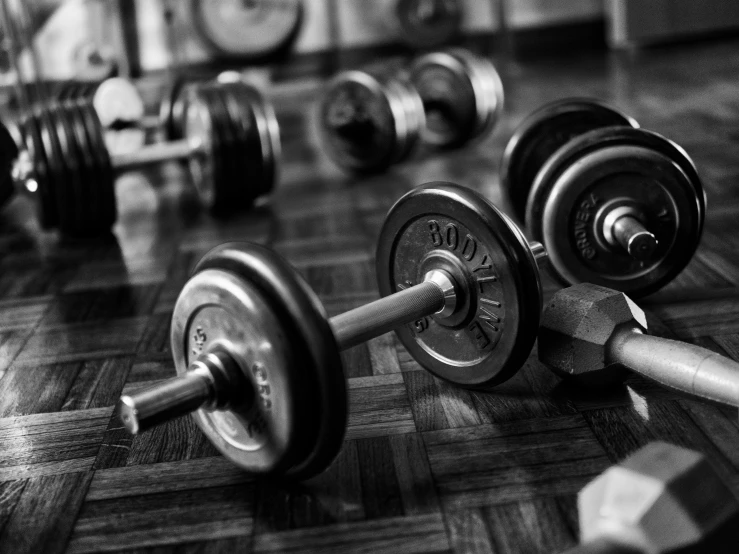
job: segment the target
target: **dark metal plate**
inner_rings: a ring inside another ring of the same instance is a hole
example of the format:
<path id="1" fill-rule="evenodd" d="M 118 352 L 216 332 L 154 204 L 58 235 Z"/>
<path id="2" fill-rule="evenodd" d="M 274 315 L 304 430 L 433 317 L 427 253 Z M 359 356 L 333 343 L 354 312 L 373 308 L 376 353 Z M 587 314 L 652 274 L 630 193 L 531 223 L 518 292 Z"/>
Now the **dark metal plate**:
<path id="1" fill-rule="evenodd" d="M 229 432 L 243 424 L 243 418 L 218 419 L 201 409 L 195 416 L 197 422 L 225 455 L 246 469 L 285 473 L 297 479 L 308 478 L 327 468 L 341 447 L 347 422 L 347 391 L 338 348 L 322 306 L 302 278 L 277 254 L 261 246 L 245 243 L 233 243 L 220 246 L 206 255 L 196 266 L 193 282 L 200 276 L 213 271 L 234 277 L 237 281 L 236 296 L 205 280 L 200 289 L 211 289 L 195 298 L 192 284 L 184 288 L 175 308 L 172 327 L 172 348 L 178 373 L 186 370 L 193 356 L 206 347 L 211 336 L 219 337 L 240 351 L 247 376 L 259 374 L 263 391 L 269 391 L 270 406 L 261 403 L 261 416 L 266 422 L 262 443 L 252 450 L 235 447 L 232 438 L 243 434 Z M 278 456 L 263 448 L 276 432 L 287 438 Z M 219 311 L 202 322 L 211 324 L 198 327 L 197 311 Z M 244 317 L 246 305 L 252 317 Z M 257 366 L 259 371 L 247 371 Z"/>
<path id="2" fill-rule="evenodd" d="M 0 122 L 0 208 L 10 199 L 14 192 L 14 184 L 12 174 L 12 168 L 18 156 L 19 151 L 16 142 L 8 128 Z"/>
<path id="3" fill-rule="evenodd" d="M 391 165 L 396 157 L 399 141 L 399 127 L 406 127 L 404 107 L 393 97 L 388 96 L 386 89 L 377 77 L 362 71 L 345 71 L 333 78 L 327 86 L 322 98 L 319 111 L 319 132 L 324 150 L 335 163 L 346 170 L 357 172 L 381 172 Z"/>
<path id="4" fill-rule="evenodd" d="M 554 102 L 541 107 L 526 118 L 507 143 L 501 163 L 500 175 L 503 192 L 507 197 L 517 218 L 523 223 L 529 192 L 539 170 L 555 151 L 572 139 L 593 129 L 614 126 L 638 127 L 638 123 L 624 114 L 597 100 L 573 98 Z"/>
<path id="5" fill-rule="evenodd" d="M 110 155 L 107 149 L 102 126 L 97 118 L 97 114 L 90 99 L 78 100 L 78 105 L 83 121 L 88 140 L 92 148 L 92 152 L 96 162 L 96 166 L 99 179 L 93 184 L 96 188 L 96 195 L 99 200 L 100 212 L 100 222 L 101 228 L 111 229 L 117 218 L 117 204 L 115 192 L 115 174 Z"/>
<path id="6" fill-rule="evenodd" d="M 44 145 L 42 141 L 38 122 L 32 113 L 21 117 L 20 123 L 25 145 L 29 152 L 33 168 L 33 176 L 22 184 L 30 194 L 36 199 L 36 203 L 39 222 L 43 229 L 52 229 L 58 225 L 59 218 L 55 194 L 49 165 L 47 161 Z"/>
<path id="7" fill-rule="evenodd" d="M 654 292 L 674 278 L 689 262 L 700 241 L 705 211 L 703 188 L 691 161 L 681 148 L 658 134 L 640 129 L 615 127 L 591 131 L 573 140 L 555 153 L 539 173 L 530 193 L 526 216 L 533 238 L 542 242 L 549 253 L 552 271 L 565 283 L 591 282 L 638 297 Z M 624 206 L 633 209 L 646 228 L 656 236 L 659 244 L 650 260 L 640 261 L 631 257 L 621 247 L 609 245 L 603 235 L 603 220 L 608 211 Z"/>
<path id="8" fill-rule="evenodd" d="M 437 182 L 423 185 L 406 194 L 391 208 L 380 234 L 376 256 L 378 282 L 381 294 L 385 296 L 420 282 L 427 271 L 439 268 L 463 277 L 459 280 L 464 291 L 460 315 L 451 322 L 428 317 L 396 330 L 399 338 L 411 355 L 424 367 L 439 377 L 465 387 L 488 388 L 509 379 L 522 365 L 531 351 L 536 337 L 542 301 L 542 294 L 538 268 L 532 252 L 523 234 L 506 216 L 475 191 L 450 183 Z"/>

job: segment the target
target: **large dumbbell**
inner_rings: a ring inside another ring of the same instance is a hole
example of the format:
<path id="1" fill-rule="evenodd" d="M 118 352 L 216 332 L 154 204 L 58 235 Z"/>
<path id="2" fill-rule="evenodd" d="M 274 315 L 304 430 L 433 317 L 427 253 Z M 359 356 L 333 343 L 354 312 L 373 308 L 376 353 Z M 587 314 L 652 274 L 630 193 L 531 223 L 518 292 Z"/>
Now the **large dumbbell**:
<path id="1" fill-rule="evenodd" d="M 538 342 L 539 360 L 560 376 L 586 386 L 607 386 L 625 377 L 629 370 L 669 387 L 703 398 L 739 407 L 739 363 L 704 348 L 691 344 L 648 335 L 645 313 L 623 293 L 595 285 L 583 283 L 557 291 L 543 313 Z"/>
<path id="2" fill-rule="evenodd" d="M 335 76 L 326 87 L 319 105 L 319 131 L 324 150 L 337 165 L 349 171 L 369 173 L 382 171 L 408 157 L 422 138 L 428 144 L 438 148 L 454 148 L 482 138 L 492 131 L 503 108 L 503 85 L 492 63 L 466 50 L 455 48 L 426 54 L 415 59 L 410 66 L 398 71 L 389 71 L 385 68 L 344 71 Z"/>
<path id="3" fill-rule="evenodd" d="M 554 274 L 564 283 L 591 282 L 620 290 L 637 297 L 656 291 L 677 275 L 691 259 L 701 237 L 705 211 L 705 198 L 702 185 L 692 161 L 682 148 L 658 134 L 641 129 L 633 119 L 597 101 L 569 99 L 544 106 L 526 119 L 507 144 L 501 164 L 502 187 L 520 221 L 525 221 L 533 239 L 542 242 L 549 254 Z"/>
<path id="4" fill-rule="evenodd" d="M 23 148 L 15 159 L 13 178 L 21 187 L 37 195 L 41 225 L 45 228 L 58 228 L 63 234 L 76 236 L 95 235 L 109 231 L 116 218 L 114 183 L 116 174 L 134 168 L 177 159 L 187 159 L 195 187 L 203 204 L 217 215 L 249 208 L 255 199 L 270 192 L 276 179 L 276 167 L 279 154 L 279 131 L 275 118 L 267 122 L 255 121 L 266 111 L 254 108 L 264 101 L 256 90 L 243 83 L 212 83 L 189 88 L 186 138 L 177 141 L 150 145 L 131 153 L 111 155 L 105 145 L 102 126 L 90 100 L 53 102 L 20 119 L 18 127 Z"/>
<path id="5" fill-rule="evenodd" d="M 567 554 L 664 554 L 670 553 L 691 554 L 705 553 L 727 554 L 736 552 L 739 535 L 739 504 L 735 494 L 722 479 L 704 456 L 697 452 L 662 442 L 654 442 L 645 446 L 589 483 L 578 495 L 578 504 L 581 544 L 567 551 Z"/>
<path id="6" fill-rule="evenodd" d="M 328 319 L 318 299 L 301 277 L 277 254 L 256 244 L 228 244 L 211 251 L 199 263 L 178 297 L 172 317 L 171 342 L 177 377 L 121 399 L 119 408 L 125 428 L 134 433 L 188 412 L 223 454 L 243 469 L 257 473 L 280 473 L 296 478 L 307 478 L 326 468 L 341 446 L 347 415 L 345 382 L 339 352 L 393 329 L 410 354 L 429 372 L 465 387 L 488 388 L 508 379 L 521 367 L 532 350 L 538 327 L 542 298 L 537 262 L 543 254 L 537 245 L 530 246 L 515 225 L 477 192 L 447 183 L 430 183 L 409 192 L 391 208 L 380 235 L 376 259 L 381 299 Z"/>

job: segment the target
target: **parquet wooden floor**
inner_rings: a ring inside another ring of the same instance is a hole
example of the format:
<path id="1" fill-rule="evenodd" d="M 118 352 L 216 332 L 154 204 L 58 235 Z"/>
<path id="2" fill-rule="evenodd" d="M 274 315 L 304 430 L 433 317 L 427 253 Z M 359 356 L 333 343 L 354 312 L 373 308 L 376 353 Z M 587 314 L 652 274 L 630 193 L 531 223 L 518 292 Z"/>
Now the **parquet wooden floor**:
<path id="1" fill-rule="evenodd" d="M 150 173 L 132 173 L 118 180 L 120 219 L 113 237 L 91 244 L 60 242 L 24 220 L 31 207 L 17 199 L 0 216 L 0 552 L 159 552 L 311 551 L 320 552 L 557 552 L 577 542 L 576 492 L 590 479 L 622 456 L 657 438 L 705 452 L 725 477 L 739 487 L 739 428 L 737 410 L 694 400 L 634 377 L 608 392 L 583 393 L 564 385 L 532 356 L 516 377 L 487 394 L 456 389 L 421 370 L 390 333 L 343 354 L 350 390 L 350 422 L 343 451 L 328 472 L 299 486 L 255 480 L 225 462 L 186 417 L 131 439 L 112 415 L 118 395 L 173 375 L 168 330 L 171 309 L 193 263 L 212 246 L 233 239 L 269 244 L 286 256 L 305 276 L 333 315 L 377 297 L 373 265 L 375 239 L 387 208 L 405 191 L 428 180 L 453 180 L 484 192 L 495 202 L 502 201 L 496 171 L 505 141 L 525 115 L 545 102 L 572 95 L 600 97 L 683 145 L 697 163 L 709 197 L 704 242 L 689 267 L 667 288 L 645 301 L 654 333 L 686 339 L 739 360 L 739 45 L 737 41 L 672 47 L 626 56 L 590 52 L 530 62 L 499 61 L 507 93 L 506 115 L 492 138 L 474 148 L 431 157 L 427 152 L 384 175 L 355 181 L 339 173 L 319 150 L 311 122 L 310 93 L 276 99 L 285 147 L 281 184 L 269 205 L 236 220 L 218 223 L 194 209 L 183 169 L 175 164 Z M 547 280 L 549 294 L 558 286 Z"/>

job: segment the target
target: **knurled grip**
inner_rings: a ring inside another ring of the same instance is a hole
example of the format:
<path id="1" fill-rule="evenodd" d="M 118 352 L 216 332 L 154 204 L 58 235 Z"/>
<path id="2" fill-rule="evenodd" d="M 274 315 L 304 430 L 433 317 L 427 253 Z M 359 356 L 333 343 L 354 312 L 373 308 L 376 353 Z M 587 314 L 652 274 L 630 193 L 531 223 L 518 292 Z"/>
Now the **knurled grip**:
<path id="1" fill-rule="evenodd" d="M 611 360 L 617 362 L 650 379 L 672 388 L 707 399 L 739 407 L 739 363 L 704 348 L 688 343 L 655 337 L 630 330 L 615 334 L 610 344 L 608 354 Z"/>
<path id="2" fill-rule="evenodd" d="M 330 322 L 339 347 L 345 349 L 356 345 L 406 324 L 435 313 L 444 308 L 445 302 L 445 294 L 439 285 L 431 281 L 426 281 L 419 284 L 363 306 L 357 308 L 331 318 Z"/>

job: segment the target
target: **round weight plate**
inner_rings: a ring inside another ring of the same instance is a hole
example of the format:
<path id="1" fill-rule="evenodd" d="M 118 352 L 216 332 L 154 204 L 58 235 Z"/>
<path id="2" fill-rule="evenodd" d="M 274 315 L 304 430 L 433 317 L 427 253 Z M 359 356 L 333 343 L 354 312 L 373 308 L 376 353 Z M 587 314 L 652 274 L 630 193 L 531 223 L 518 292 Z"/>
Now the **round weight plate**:
<path id="1" fill-rule="evenodd" d="M 95 110 L 90 99 L 78 100 L 78 105 L 83 118 L 87 137 L 92 147 L 92 151 L 95 158 L 100 177 L 95 183 L 97 196 L 99 200 L 101 227 L 111 229 L 117 218 L 117 208 L 115 190 L 115 174 L 110 155 L 107 149 L 102 127 L 99 121 Z"/>
<path id="2" fill-rule="evenodd" d="M 660 135 L 640 129 L 615 127 L 595 130 L 574 139 L 555 153 L 540 171 L 530 193 L 526 215 L 533 237 L 543 243 L 549 255 L 553 273 L 566 283 L 590 282 L 625 292 L 633 297 L 643 296 L 659 289 L 676 276 L 692 258 L 701 237 L 705 208 L 702 186 L 691 162 L 682 149 Z M 609 244 L 604 234 L 604 225 L 607 214 L 617 208 L 629 209 L 658 240 L 658 245 L 650 260 L 640 261 L 631 257 L 621 246 Z"/>
<path id="3" fill-rule="evenodd" d="M 56 227 L 59 221 L 59 216 L 51 173 L 40 133 L 39 124 L 36 118 L 32 113 L 21 118 L 21 126 L 23 131 L 24 141 L 30 155 L 33 170 L 32 175 L 23 185 L 28 192 L 37 200 L 36 204 L 39 222 L 42 228 L 49 229 Z"/>
<path id="4" fill-rule="evenodd" d="M 412 46 L 419 48 L 428 48 L 437 46 L 447 43 L 459 33 L 462 19 L 462 7 L 459 0 L 397 0 L 395 7 L 395 15 L 401 38 Z"/>
<path id="5" fill-rule="evenodd" d="M 219 84 L 212 84 L 212 89 L 223 109 L 224 125 L 228 128 L 229 142 L 230 181 L 226 185 L 230 188 L 231 211 L 242 211 L 251 207 L 257 195 L 256 185 L 254 181 L 248 183 L 246 179 L 244 155 L 242 148 L 243 142 L 243 131 L 238 116 L 237 107 L 225 88 Z"/>
<path id="6" fill-rule="evenodd" d="M 552 154 L 570 140 L 593 129 L 616 126 L 638 127 L 638 123 L 634 120 L 599 101 L 587 99 L 566 99 L 545 105 L 528 116 L 516 130 L 506 146 L 501 163 L 500 175 L 503 193 L 507 196 L 515 214 L 520 221 L 524 221 L 527 198 L 538 172 Z"/>
<path id="7" fill-rule="evenodd" d="M 57 101 L 51 101 L 46 107 L 51 128 L 57 139 L 61 153 L 60 161 L 64 168 L 65 179 L 62 185 L 58 185 L 59 197 L 60 221 L 59 230 L 63 235 L 75 237 L 86 233 L 90 223 L 87 219 L 89 206 L 91 199 L 86 193 L 84 184 L 81 182 L 80 161 L 74 142 L 74 137 L 68 131 L 64 114 L 60 112 L 60 107 Z"/>
<path id="8" fill-rule="evenodd" d="M 279 169 L 282 156 L 280 130 L 274 107 L 270 101 L 266 99 L 258 89 L 242 81 L 235 86 L 242 92 L 253 112 L 255 127 L 259 134 L 259 142 L 261 154 L 259 165 L 262 169 L 262 175 L 260 185 L 260 195 L 265 195 L 270 193 L 279 181 Z"/>
<path id="9" fill-rule="evenodd" d="M 398 150 L 399 134 L 406 127 L 404 106 L 397 99 L 396 95 L 388 95 L 387 90 L 379 80 L 368 73 L 360 71 L 347 71 L 339 74 L 330 81 L 321 101 L 319 112 L 319 133 L 326 153 L 339 166 L 347 170 L 357 172 L 381 172 L 391 165 Z"/>
<path id="10" fill-rule="evenodd" d="M 458 147 L 490 132 L 498 118 L 503 105 L 503 90 L 502 83 L 494 67 L 486 60 L 479 59 L 469 52 L 461 49 L 453 49 L 448 51 L 430 53 L 422 56 L 413 63 L 410 69 L 411 79 L 423 100 L 427 121 L 423 136 L 426 142 L 439 147 L 449 148 Z"/>
<path id="11" fill-rule="evenodd" d="M 243 243 L 222 245 L 206 255 L 196 266 L 196 273 L 181 293 L 174 310 L 172 328 L 172 349 L 178 374 L 184 372 L 197 354 L 214 342 L 228 343 L 229 350 L 236 351 L 247 376 L 258 374 L 262 391 L 267 391 L 269 403 L 261 402 L 259 413 L 267 431 L 249 436 L 246 431 L 252 421 L 233 413 L 201 410 L 194 414 L 196 421 L 222 452 L 239 466 L 252 471 L 286 472 L 293 477 L 303 479 L 319 473 L 329 465 L 341 447 L 347 420 L 347 391 L 338 348 L 323 308 L 302 278 L 277 254 L 261 246 Z"/>
<path id="12" fill-rule="evenodd" d="M 420 140 L 421 133 L 426 124 L 423 102 L 415 87 L 403 75 L 398 78 L 389 80 L 386 84 L 387 95 L 391 100 L 391 104 L 395 103 L 403 107 L 403 117 L 395 121 L 397 125 L 396 129 L 397 139 L 396 152 L 392 163 L 399 163 L 407 159 L 413 152 Z"/>
<path id="13" fill-rule="evenodd" d="M 193 153 L 188 159 L 188 165 L 193 183 L 203 206 L 210 210 L 218 211 L 219 207 L 217 203 L 219 199 L 215 185 L 222 177 L 224 170 L 222 166 L 222 148 L 207 101 L 202 92 L 200 87 L 192 87 L 187 90 L 187 100 L 188 108 L 186 118 L 185 135 L 193 149 Z"/>
<path id="14" fill-rule="evenodd" d="M 244 202 L 241 196 L 243 188 L 238 186 L 241 176 L 237 174 L 238 166 L 236 159 L 237 154 L 235 128 L 231 125 L 229 114 L 218 89 L 211 84 L 203 86 L 203 94 L 207 101 L 213 123 L 213 129 L 220 145 L 215 155 L 220 158 L 217 165 L 223 172 L 215 178 L 213 185 L 216 195 L 214 203 L 214 212 L 221 214 L 230 214 L 242 207 Z"/>
<path id="15" fill-rule="evenodd" d="M 221 55 L 251 58 L 262 58 L 286 46 L 294 37 L 300 25 L 302 14 L 302 2 L 298 0 L 254 0 L 247 2 L 240 0 L 191 0 L 190 7 L 195 27 L 201 38 Z"/>
<path id="16" fill-rule="evenodd" d="M 186 120 L 187 100 L 188 96 L 186 90 L 193 82 L 181 76 L 174 78 L 170 85 L 166 87 L 160 103 L 159 118 L 159 124 L 165 139 L 171 141 L 178 140 L 184 137 L 184 127 Z"/>
<path id="17" fill-rule="evenodd" d="M 537 263 L 521 231 L 503 214 L 476 192 L 455 184 L 438 182 L 426 184 L 407 193 L 391 209 L 380 233 L 376 259 L 380 293 L 385 296 L 422 281 L 425 274 L 432 269 L 443 269 L 455 276 L 459 286 L 458 313 L 442 321 L 433 315 L 396 330 L 398 336 L 410 354 L 424 367 L 439 377 L 465 387 L 486 388 L 499 384 L 512 376 L 525 362 L 536 339 L 542 302 L 542 293 Z"/>
<path id="18" fill-rule="evenodd" d="M 476 126 L 471 140 L 479 139 L 491 133 L 502 114 L 505 98 L 503 84 L 501 78 L 492 62 L 474 54 L 468 50 L 461 48 L 452 48 L 447 51 L 463 63 L 472 82 L 476 93 L 475 97 L 477 116 Z"/>
<path id="19" fill-rule="evenodd" d="M 163 89 L 159 106 L 159 125 L 162 130 L 165 140 L 172 141 L 182 137 L 176 135 L 173 112 L 175 100 L 180 96 L 180 91 L 183 81 L 182 77 L 176 77 Z"/>
<path id="20" fill-rule="evenodd" d="M 33 113 L 33 118 L 38 126 L 44 152 L 49 168 L 48 182 L 51 194 L 56 207 L 55 211 L 58 218 L 57 227 L 64 230 L 68 228 L 69 219 L 74 217 L 73 209 L 68 203 L 65 189 L 68 179 L 67 170 L 63 160 L 64 156 L 57 133 L 53 125 L 47 108 L 37 106 Z"/>
<path id="21" fill-rule="evenodd" d="M 12 175 L 12 168 L 18 156 L 18 146 L 10 130 L 5 125 L 0 122 L 0 207 L 6 203 L 14 193 L 14 185 Z"/>
<path id="22" fill-rule="evenodd" d="M 62 105 L 70 133 L 73 137 L 79 162 L 79 170 L 80 180 L 84 184 L 86 191 L 84 200 L 87 214 L 88 227 L 92 233 L 100 233 L 109 230 L 101 220 L 102 212 L 101 198 L 99 192 L 99 179 L 97 163 L 93 153 L 93 148 L 87 136 L 82 115 L 79 109 L 77 101 L 69 100 Z"/>
<path id="23" fill-rule="evenodd" d="M 97 86 L 92 98 L 99 120 L 105 129 L 121 123 L 132 124 L 138 124 L 144 117 L 144 104 L 142 98 L 134 84 L 127 79 L 120 77 L 113 77 L 105 80 Z"/>
<path id="24" fill-rule="evenodd" d="M 234 93 L 234 87 L 222 83 L 218 88 L 228 111 L 229 122 L 233 128 L 236 141 L 236 149 L 232 159 L 236 164 L 234 181 L 230 184 L 238 198 L 238 207 L 243 208 L 251 206 L 256 198 L 261 194 L 261 183 L 263 176 L 262 153 L 252 109 L 250 102 L 239 102 Z"/>

